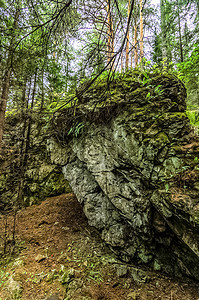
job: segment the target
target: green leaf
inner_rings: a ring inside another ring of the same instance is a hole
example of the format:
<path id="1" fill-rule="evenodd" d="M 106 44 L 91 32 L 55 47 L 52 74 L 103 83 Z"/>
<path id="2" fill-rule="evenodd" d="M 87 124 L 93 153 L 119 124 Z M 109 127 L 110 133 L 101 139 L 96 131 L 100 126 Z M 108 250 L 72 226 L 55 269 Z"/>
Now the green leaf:
<path id="1" fill-rule="evenodd" d="M 168 193 L 169 189 L 169 184 L 167 183 L 166 182 L 165 187 L 166 193 Z"/>
<path id="2" fill-rule="evenodd" d="M 148 99 L 152 98 L 151 97 L 151 95 L 149 91 L 146 97 Z"/>

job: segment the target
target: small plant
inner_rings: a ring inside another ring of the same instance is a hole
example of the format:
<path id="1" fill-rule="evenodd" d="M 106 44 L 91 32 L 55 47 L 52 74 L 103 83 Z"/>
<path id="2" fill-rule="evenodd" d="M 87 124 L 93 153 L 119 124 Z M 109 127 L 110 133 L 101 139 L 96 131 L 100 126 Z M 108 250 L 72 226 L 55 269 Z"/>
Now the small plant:
<path id="1" fill-rule="evenodd" d="M 145 74 L 142 81 L 143 86 L 147 84 L 149 80 L 149 78 L 150 77 L 146 76 L 146 74 Z"/>
<path id="2" fill-rule="evenodd" d="M 162 85 L 155 86 L 151 85 L 147 86 L 151 89 L 152 93 L 150 92 L 147 93 L 146 98 L 148 100 L 155 99 L 160 96 L 163 95 L 164 92 L 162 88 Z"/>
<path id="3" fill-rule="evenodd" d="M 149 70 L 143 70 L 141 73 L 141 81 L 140 82 L 142 86 L 144 86 L 149 82 L 150 78 L 149 74 L 151 74 L 147 71 Z"/>
<path id="4" fill-rule="evenodd" d="M 153 97 L 149 91 L 148 94 L 146 96 L 147 99 L 149 100 Z"/>
<path id="5" fill-rule="evenodd" d="M 69 129 L 71 130 L 69 130 L 67 135 L 69 136 L 70 135 L 77 137 L 80 135 L 85 125 L 83 122 L 78 122 L 80 123 L 74 123 L 76 124 Z"/>
<path id="6" fill-rule="evenodd" d="M 159 85 L 155 87 L 154 91 L 157 96 L 161 96 L 163 94 L 163 90 L 161 89 L 162 85 Z"/>
<path id="7" fill-rule="evenodd" d="M 169 184 L 167 182 L 165 185 L 165 190 L 167 194 L 169 190 Z"/>

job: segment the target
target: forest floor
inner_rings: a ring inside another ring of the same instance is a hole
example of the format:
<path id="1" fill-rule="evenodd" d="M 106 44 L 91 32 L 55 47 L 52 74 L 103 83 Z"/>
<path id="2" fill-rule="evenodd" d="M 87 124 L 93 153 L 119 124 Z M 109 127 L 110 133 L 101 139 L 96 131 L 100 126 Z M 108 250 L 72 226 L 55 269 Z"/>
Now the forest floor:
<path id="1" fill-rule="evenodd" d="M 168 299 L 173 300 L 199 300 L 199 289 L 197 284 L 191 281 L 174 279 L 151 271 L 147 283 L 137 282 L 130 278 L 117 277 L 118 262 L 114 257 L 98 236 L 95 230 L 89 226 L 80 206 L 73 194 L 65 194 L 55 197 L 48 198 L 39 205 L 34 205 L 22 210 L 17 213 L 16 232 L 18 255 L 6 264 L 0 266 L 0 300 L 20 299 L 27 300 L 42 300 L 46 299 L 59 300 L 65 299 L 76 300 L 98 300 L 102 299 L 111 300 L 126 300 L 147 299 L 151 300 L 160 299 L 164 300 Z M 5 225 L 2 219 L 0 224 L 1 228 Z"/>

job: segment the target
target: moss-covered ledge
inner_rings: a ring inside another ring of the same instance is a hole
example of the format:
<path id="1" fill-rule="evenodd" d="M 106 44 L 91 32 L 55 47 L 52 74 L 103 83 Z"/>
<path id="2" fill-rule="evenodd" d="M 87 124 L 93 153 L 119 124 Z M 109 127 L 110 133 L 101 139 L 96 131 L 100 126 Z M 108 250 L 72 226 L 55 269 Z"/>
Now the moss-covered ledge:
<path id="1" fill-rule="evenodd" d="M 164 122 L 166 117 L 171 123 L 173 118 L 185 118 L 185 113 L 186 105 L 184 100 L 186 96 L 186 90 L 180 81 L 175 76 L 166 73 L 162 74 L 150 74 L 150 75 L 147 81 L 143 79 L 143 75 L 137 72 L 131 71 L 111 81 L 107 84 L 107 80 L 99 80 L 94 87 L 93 85 L 81 95 L 81 89 L 84 90 L 85 86 L 78 88 L 76 100 L 69 105 L 55 113 L 51 126 L 55 137 L 62 143 L 68 142 L 70 138 L 78 136 L 92 124 L 107 124 L 114 118 L 123 111 L 130 109 L 133 117 L 134 112 L 136 120 L 138 116 L 144 120 L 149 119 L 152 121 L 157 119 L 157 122 Z M 173 114 L 164 115 L 165 112 L 173 112 Z"/>

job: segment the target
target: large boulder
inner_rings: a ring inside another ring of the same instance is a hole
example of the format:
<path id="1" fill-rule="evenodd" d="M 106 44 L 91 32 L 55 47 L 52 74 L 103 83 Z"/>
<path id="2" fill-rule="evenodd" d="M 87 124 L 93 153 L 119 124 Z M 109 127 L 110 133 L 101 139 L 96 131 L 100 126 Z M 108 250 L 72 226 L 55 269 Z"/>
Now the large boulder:
<path id="1" fill-rule="evenodd" d="M 90 224 L 98 229 L 105 242 L 111 246 L 120 259 L 128 263 L 132 261 L 143 264 L 147 264 L 158 270 L 177 276 L 187 275 L 199 280 L 199 143 L 194 136 L 185 112 L 186 108 L 185 102 L 186 92 L 182 83 L 172 75 L 156 75 L 149 78 L 147 85 L 143 84 L 142 77 L 131 74 L 119 80 L 113 81 L 109 86 L 108 92 L 104 81 L 79 97 L 78 104 L 67 108 L 58 113 L 53 123 L 54 139 L 49 140 L 48 147 L 52 162 L 62 167 L 62 171 L 72 188 L 82 206 Z"/>

